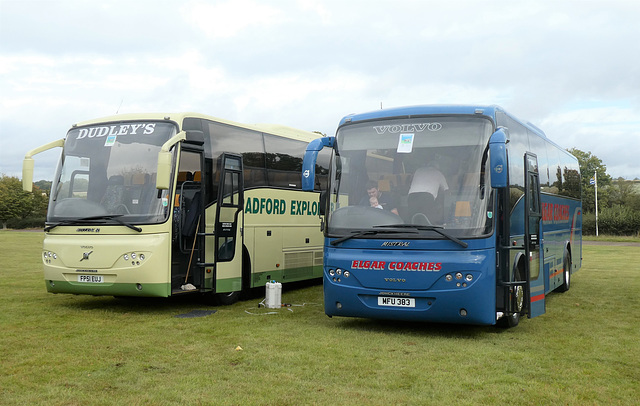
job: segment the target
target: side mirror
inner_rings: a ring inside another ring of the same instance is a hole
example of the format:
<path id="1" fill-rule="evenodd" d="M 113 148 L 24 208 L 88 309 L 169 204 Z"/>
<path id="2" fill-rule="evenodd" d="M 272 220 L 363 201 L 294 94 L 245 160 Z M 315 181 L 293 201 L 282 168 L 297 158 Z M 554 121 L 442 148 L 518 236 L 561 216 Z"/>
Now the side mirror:
<path id="1" fill-rule="evenodd" d="M 326 214 L 327 193 L 327 191 L 325 190 L 320 191 L 319 200 L 318 212 L 321 216 Z"/>
<path id="2" fill-rule="evenodd" d="M 157 177 L 156 180 L 156 189 L 166 190 L 169 189 L 171 181 L 172 157 L 172 153 L 168 151 L 160 151 L 158 154 Z"/>
<path id="3" fill-rule="evenodd" d="M 492 188 L 503 188 L 508 186 L 508 166 L 506 145 L 508 142 L 508 138 L 504 129 L 500 128 L 492 135 L 489 142 L 490 158 L 490 168 L 491 184 Z"/>
<path id="4" fill-rule="evenodd" d="M 313 140 L 307 146 L 303 159 L 302 172 L 302 191 L 314 191 L 315 170 L 316 162 L 318 153 L 325 147 L 333 147 L 335 139 L 335 137 L 324 137 Z"/>
<path id="5" fill-rule="evenodd" d="M 204 135 L 203 131 L 195 130 L 189 130 L 187 131 L 186 132 L 186 138 L 185 142 L 190 144 L 197 145 L 203 145 L 204 143 Z"/>
<path id="6" fill-rule="evenodd" d="M 24 158 L 23 163 L 22 176 L 23 190 L 26 192 L 32 192 L 33 177 L 34 169 L 34 158 Z"/>

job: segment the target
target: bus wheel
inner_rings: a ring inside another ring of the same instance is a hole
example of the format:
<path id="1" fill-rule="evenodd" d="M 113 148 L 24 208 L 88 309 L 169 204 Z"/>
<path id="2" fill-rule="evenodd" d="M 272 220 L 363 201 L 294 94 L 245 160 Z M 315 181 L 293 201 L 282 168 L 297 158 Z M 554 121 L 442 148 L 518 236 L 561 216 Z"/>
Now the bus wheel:
<path id="1" fill-rule="evenodd" d="M 569 254 L 565 251 L 563 258 L 563 283 L 556 289 L 560 292 L 565 292 L 570 289 L 571 267 L 571 262 Z"/>
<path id="2" fill-rule="evenodd" d="M 217 304 L 222 305 L 231 305 L 236 303 L 239 299 L 240 295 L 240 291 L 234 291 L 236 292 L 220 293 L 215 294 L 215 300 Z"/>

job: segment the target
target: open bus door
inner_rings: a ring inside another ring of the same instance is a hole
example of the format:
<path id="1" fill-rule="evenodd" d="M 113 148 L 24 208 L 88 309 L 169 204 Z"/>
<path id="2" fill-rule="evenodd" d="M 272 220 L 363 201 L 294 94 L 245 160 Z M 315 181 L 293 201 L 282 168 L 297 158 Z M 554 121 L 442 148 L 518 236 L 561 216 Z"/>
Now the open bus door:
<path id="1" fill-rule="evenodd" d="M 173 217 L 171 269 L 171 282 L 172 294 L 195 292 L 203 288 L 205 278 L 203 269 L 198 264 L 202 254 L 204 225 L 205 221 L 204 212 L 204 189 L 205 181 L 203 167 L 203 150 L 201 146 L 184 143 L 181 148 L 179 162 L 177 180 L 173 202 Z"/>
<path id="2" fill-rule="evenodd" d="M 524 242 L 525 254 L 529 261 L 525 260 L 525 272 L 527 284 L 525 291 L 525 300 L 527 300 L 528 316 L 530 318 L 538 316 L 545 313 L 545 297 L 544 274 L 541 270 L 541 267 L 544 262 L 541 256 L 544 252 L 541 248 L 542 240 L 541 220 L 542 216 L 541 208 L 540 187 L 537 158 L 535 154 L 530 153 L 526 153 L 524 158 L 525 162 L 525 234 Z"/>
<path id="3" fill-rule="evenodd" d="M 214 247 L 215 273 L 214 279 L 216 296 L 221 303 L 228 304 L 236 301 L 243 286 L 242 273 L 243 268 L 242 241 L 244 189 L 243 183 L 243 164 L 241 154 L 223 153 L 221 158 L 217 203 L 214 226 L 215 243 Z"/>

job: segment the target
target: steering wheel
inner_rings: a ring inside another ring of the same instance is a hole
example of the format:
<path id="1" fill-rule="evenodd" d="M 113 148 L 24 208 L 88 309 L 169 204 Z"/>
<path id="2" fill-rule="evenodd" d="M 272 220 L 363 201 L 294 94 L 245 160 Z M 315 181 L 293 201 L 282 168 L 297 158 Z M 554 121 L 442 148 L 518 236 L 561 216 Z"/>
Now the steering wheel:
<path id="1" fill-rule="evenodd" d="M 417 213 L 412 216 L 411 222 L 412 224 L 427 225 L 432 225 L 432 224 L 426 215 L 422 213 Z"/>

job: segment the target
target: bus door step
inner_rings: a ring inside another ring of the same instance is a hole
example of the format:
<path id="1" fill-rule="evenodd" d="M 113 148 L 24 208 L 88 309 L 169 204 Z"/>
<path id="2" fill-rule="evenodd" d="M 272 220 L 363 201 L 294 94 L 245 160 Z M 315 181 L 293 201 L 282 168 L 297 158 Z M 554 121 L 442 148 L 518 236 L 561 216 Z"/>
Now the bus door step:
<path id="1" fill-rule="evenodd" d="M 171 294 L 172 296 L 179 295 L 196 293 L 200 293 L 200 290 L 196 288 L 197 289 L 188 290 L 184 290 L 179 288 L 177 289 L 172 289 Z"/>

